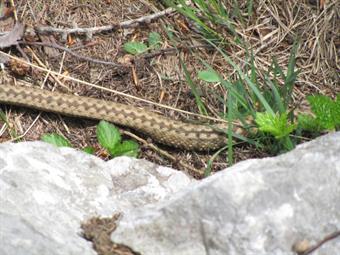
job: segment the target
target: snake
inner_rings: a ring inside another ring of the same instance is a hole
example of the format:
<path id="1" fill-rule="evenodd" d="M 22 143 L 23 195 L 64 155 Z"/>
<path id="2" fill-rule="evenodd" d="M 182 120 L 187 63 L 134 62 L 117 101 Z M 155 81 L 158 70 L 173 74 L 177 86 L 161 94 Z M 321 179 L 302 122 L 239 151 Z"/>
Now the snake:
<path id="1" fill-rule="evenodd" d="M 43 89 L 23 86 L 5 85 L 0 85 L 0 104 L 5 104 L 29 108 L 47 112 L 52 112 L 68 116 L 79 117 L 100 120 L 104 120 L 139 131 L 149 136 L 154 140 L 159 143 L 186 150 L 199 151 L 206 151 L 219 149 L 225 145 L 227 140 L 226 131 L 212 125 L 208 125 L 184 122 L 166 117 L 157 113 L 134 106 L 90 97 L 80 96 L 58 92 L 54 92 Z"/>

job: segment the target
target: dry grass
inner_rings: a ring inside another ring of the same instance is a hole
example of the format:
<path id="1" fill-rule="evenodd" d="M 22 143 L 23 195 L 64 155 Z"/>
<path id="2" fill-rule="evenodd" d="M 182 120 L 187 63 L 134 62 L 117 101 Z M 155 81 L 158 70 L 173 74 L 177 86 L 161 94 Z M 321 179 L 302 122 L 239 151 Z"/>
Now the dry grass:
<path id="1" fill-rule="evenodd" d="M 339 1 L 326 1 L 327 5 L 322 9 L 311 1 L 254 1 L 254 15 L 248 22 L 242 22 L 234 17 L 233 21 L 238 35 L 255 54 L 255 64 L 260 75 L 267 71 L 274 56 L 281 66 L 286 67 L 295 36 L 301 37 L 301 42 L 297 55 L 297 66 L 301 71 L 296 83 L 294 98 L 296 102 L 301 102 L 301 111 L 305 110 L 304 100 L 306 95 L 313 93 L 320 93 L 332 96 L 340 92 L 339 81 L 339 54 L 340 48 L 339 27 Z M 210 115 L 219 118 L 221 112 L 226 111 L 225 107 L 211 91 L 212 89 L 218 95 L 226 95 L 224 87 L 204 84 L 196 79 L 196 73 L 204 67 L 199 58 L 204 59 L 223 75 L 237 79 L 237 75 L 230 65 L 226 64 L 222 56 L 208 49 L 202 49 L 158 56 L 151 59 L 140 59 L 127 70 L 119 68 L 86 62 L 57 50 L 45 47 L 23 46 L 23 50 L 34 64 L 107 88 L 117 90 L 141 98 L 191 112 L 198 112 L 194 97 L 185 81 L 184 75 L 179 63 L 179 56 L 183 59 L 197 84 L 201 95 Z M 141 17 L 152 13 L 162 6 L 138 0 L 122 1 L 113 0 L 101 1 L 73 1 L 69 0 L 57 1 L 27 1 L 23 0 L 16 3 L 18 17 L 31 29 L 42 24 L 57 27 L 90 27 L 111 24 Z M 68 37 L 67 44 L 72 47 L 82 46 L 76 52 L 81 55 L 104 60 L 124 63 L 131 58 L 122 49 L 123 43 L 133 40 L 144 41 L 150 32 L 156 31 L 162 35 L 164 49 L 174 46 L 174 41 L 179 45 L 191 46 L 203 43 L 192 22 L 179 15 L 172 15 L 147 24 L 106 34 L 95 34 L 88 43 L 83 35 Z M 13 134 L 22 135 L 21 140 L 38 140 L 43 133 L 57 132 L 64 135 L 78 148 L 90 145 L 97 147 L 94 121 L 70 118 L 13 107 L 1 106 L 6 115 L 9 127 L 5 123 L 0 124 L 0 141 L 11 141 Z M 15 62 L 0 74 L 0 83 L 30 84 L 36 86 L 43 86 L 47 89 L 53 88 L 66 92 L 106 99 L 147 108 L 171 117 L 185 120 L 191 118 L 187 115 L 90 87 L 31 68 L 18 75 L 18 63 Z M 156 163 L 172 166 L 187 170 L 191 168 L 204 169 L 211 155 L 180 151 L 162 147 L 174 158 L 170 160 L 147 146 L 142 146 L 141 156 Z M 223 27 L 215 27 L 229 44 L 226 49 L 232 59 L 243 67 L 247 50 L 234 42 L 234 36 Z M 241 144 L 236 148 L 235 157 L 237 161 L 252 157 L 262 157 L 269 154 L 245 144 Z M 56 35 L 43 36 L 29 35 L 26 40 L 64 43 L 61 37 Z M 213 169 L 218 170 L 227 166 L 224 154 L 217 158 Z M 0 20 L 0 27 L 4 30 L 10 30 L 13 20 Z M 174 36 L 173 41 L 168 38 L 165 27 L 171 25 Z M 11 55 L 22 57 L 15 49 L 6 49 Z M 232 11 L 234 1 L 224 1 Z"/>

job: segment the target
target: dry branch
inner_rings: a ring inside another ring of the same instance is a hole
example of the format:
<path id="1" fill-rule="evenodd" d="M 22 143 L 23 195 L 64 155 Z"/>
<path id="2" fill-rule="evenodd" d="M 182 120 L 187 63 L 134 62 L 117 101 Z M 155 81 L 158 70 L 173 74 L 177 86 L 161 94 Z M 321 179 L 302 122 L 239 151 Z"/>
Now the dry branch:
<path id="1" fill-rule="evenodd" d="M 165 10 L 145 16 L 135 19 L 115 24 L 97 27 L 79 28 L 58 28 L 47 26 L 36 27 L 35 29 L 36 33 L 41 34 L 47 34 L 54 33 L 61 34 L 63 39 L 65 40 L 69 34 L 85 34 L 89 40 L 93 36 L 91 35 L 98 33 L 110 32 L 115 31 L 119 29 L 132 28 L 137 26 L 141 24 L 146 24 L 150 23 L 154 20 L 159 18 L 173 13 L 176 9 L 170 8 L 165 9 Z"/>

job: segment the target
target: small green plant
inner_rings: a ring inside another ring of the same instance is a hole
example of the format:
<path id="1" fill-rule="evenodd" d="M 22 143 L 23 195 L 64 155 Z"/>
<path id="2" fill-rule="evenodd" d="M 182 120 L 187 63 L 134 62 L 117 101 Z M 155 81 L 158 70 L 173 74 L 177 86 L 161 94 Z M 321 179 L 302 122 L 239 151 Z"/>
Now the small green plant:
<path id="1" fill-rule="evenodd" d="M 113 125 L 108 122 L 102 120 L 97 126 L 96 131 L 97 138 L 100 145 L 107 150 L 109 154 L 113 157 L 125 155 L 126 156 L 137 157 L 139 150 L 139 144 L 131 140 L 126 140 L 122 141 L 121 135 L 118 129 Z M 46 134 L 41 137 L 42 140 L 46 142 L 54 145 L 58 147 L 72 147 L 72 145 L 67 139 L 60 135 L 53 133 L 55 134 Z M 96 150 L 92 147 L 84 147 L 83 151 L 92 155 Z"/>
<path id="2" fill-rule="evenodd" d="M 257 123 L 259 130 L 263 132 L 268 133 L 275 137 L 275 139 L 282 143 L 284 148 L 289 149 L 293 149 L 294 147 L 289 138 L 289 135 L 296 129 L 297 125 L 298 124 L 293 124 L 289 123 L 287 115 L 287 113 L 283 113 L 281 114 L 277 113 L 273 115 L 267 112 L 263 113 L 257 112 L 256 115 L 255 122 Z"/>
<path id="3" fill-rule="evenodd" d="M 162 42 L 160 33 L 155 32 L 151 32 L 148 37 L 148 47 L 146 44 L 142 42 L 134 41 L 128 42 L 123 45 L 124 50 L 128 53 L 132 54 L 133 55 L 138 55 L 146 52 L 150 49 L 156 49 L 160 48 L 161 42 Z"/>
<path id="4" fill-rule="evenodd" d="M 330 98 L 326 96 L 322 95 L 318 95 L 308 96 L 307 99 L 310 105 L 311 105 L 311 109 L 315 116 L 308 114 L 299 114 L 298 119 L 299 127 L 304 130 L 312 132 L 333 131 L 340 129 L 340 95 L 339 93 L 334 101 Z"/>
<path id="5" fill-rule="evenodd" d="M 113 125 L 108 122 L 102 120 L 97 126 L 97 130 L 96 131 L 98 140 L 101 146 L 108 150 L 111 156 L 115 157 L 118 156 L 124 155 L 126 156 L 137 157 L 139 149 L 139 144 L 131 140 L 126 140 L 122 142 L 122 139 L 119 130 Z"/>

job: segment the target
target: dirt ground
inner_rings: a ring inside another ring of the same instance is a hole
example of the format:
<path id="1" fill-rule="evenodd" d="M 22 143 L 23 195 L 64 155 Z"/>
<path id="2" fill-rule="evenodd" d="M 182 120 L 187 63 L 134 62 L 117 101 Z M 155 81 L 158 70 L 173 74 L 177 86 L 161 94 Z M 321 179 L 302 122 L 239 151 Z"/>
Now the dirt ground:
<path id="1" fill-rule="evenodd" d="M 194 96 L 186 82 L 180 63 L 180 58 L 185 62 L 195 82 L 199 87 L 199 92 L 211 116 L 220 119 L 220 114 L 226 111 L 219 98 L 225 95 L 224 88 L 220 85 L 204 83 L 195 78 L 198 71 L 205 68 L 199 59 L 203 59 L 227 77 L 237 78 L 235 71 L 224 59 L 209 48 L 193 47 L 204 43 L 191 21 L 175 13 L 165 15 L 150 22 L 142 22 L 133 27 L 116 29 L 102 33 L 76 35 L 72 34 L 50 33 L 44 35 L 34 32 L 37 27 L 48 26 L 57 28 L 96 27 L 137 19 L 165 9 L 158 1 L 135 0 L 76 1 L 66 0 L 58 1 L 44 0 L 28 1 L 16 1 L 15 9 L 19 20 L 26 25 L 25 41 L 33 43 L 23 43 L 16 47 L 6 48 L 4 52 L 44 68 L 100 86 L 154 102 L 172 107 L 172 110 L 95 88 L 34 68 L 12 59 L 0 73 L 0 87 L 8 84 L 31 85 L 78 95 L 104 99 L 145 108 L 162 114 L 171 118 L 189 121 L 196 121 L 202 119 L 175 110 L 179 109 L 193 113 L 199 113 Z M 320 93 L 333 96 L 340 92 L 339 79 L 339 63 L 340 43 L 339 30 L 335 24 L 339 21 L 339 4 L 328 0 L 332 6 L 326 10 L 322 10 L 316 1 L 299 1 L 291 1 L 254 2 L 255 13 L 253 19 L 246 24 L 235 20 L 235 24 L 240 35 L 254 50 L 256 54 L 255 62 L 260 73 L 267 70 L 274 55 L 282 67 L 287 66 L 289 55 L 293 42 L 294 35 L 298 34 L 302 40 L 297 55 L 297 67 L 301 70 L 294 92 L 294 100 L 301 111 L 305 110 L 305 96 L 314 93 Z M 67 137 L 76 148 L 91 146 L 97 148 L 96 154 L 104 159 L 109 159 L 99 147 L 96 137 L 95 128 L 97 121 L 68 117 L 11 106 L 0 105 L 0 109 L 5 113 L 9 128 L 0 122 L 0 142 L 15 140 L 28 141 L 39 140 L 42 134 L 55 132 Z M 179 150 L 160 145 L 139 133 L 126 129 L 141 138 L 141 150 L 140 157 L 162 165 L 173 167 L 187 172 L 193 176 L 200 178 L 213 152 L 202 153 Z M 146 55 L 136 58 L 123 51 L 123 44 L 129 41 L 146 41 L 150 32 L 158 32 L 162 38 L 161 50 L 182 46 L 182 50 L 166 52 L 159 51 L 155 56 Z M 250 158 L 270 156 L 270 152 L 262 151 L 248 144 L 240 143 L 235 147 L 235 162 Z M 235 44 L 231 43 L 228 49 L 231 58 L 237 63 L 242 65 L 246 51 Z M 9 31 L 13 28 L 15 22 L 9 7 L 9 15 L 3 13 L 0 22 L 0 32 Z M 213 171 L 217 171 L 228 166 L 225 152 L 216 158 L 213 165 Z M 54 48 L 33 44 L 36 42 L 51 44 L 56 43 L 72 49 L 76 56 Z M 118 66 L 98 64 L 93 61 L 85 61 L 78 55 L 120 64 Z M 110 253 L 106 251 L 102 254 L 137 254 L 120 247 L 120 252 L 117 247 Z M 227 41 L 232 41 L 232 35 L 225 31 L 221 31 Z M 90 240 L 92 226 L 86 228 L 91 231 L 85 233 Z M 90 224 L 99 225 L 103 223 L 93 220 Z M 224 1 L 232 7 L 233 1 Z M 113 218 L 106 226 L 117 219 Z M 166 153 L 158 153 L 161 149 Z"/>

